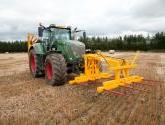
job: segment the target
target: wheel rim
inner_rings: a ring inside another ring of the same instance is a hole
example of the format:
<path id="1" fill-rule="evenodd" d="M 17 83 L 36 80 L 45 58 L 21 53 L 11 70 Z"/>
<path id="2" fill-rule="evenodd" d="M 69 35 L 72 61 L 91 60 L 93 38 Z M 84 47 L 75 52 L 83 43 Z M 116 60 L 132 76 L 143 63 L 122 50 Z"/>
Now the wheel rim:
<path id="1" fill-rule="evenodd" d="M 53 76 L 52 66 L 51 63 L 48 62 L 46 65 L 46 70 L 45 68 L 48 80 L 51 80 Z"/>
<path id="2" fill-rule="evenodd" d="M 30 65 L 31 63 L 31 68 L 32 72 L 35 72 L 36 70 L 35 58 L 33 54 L 31 56 L 31 60 Z"/>

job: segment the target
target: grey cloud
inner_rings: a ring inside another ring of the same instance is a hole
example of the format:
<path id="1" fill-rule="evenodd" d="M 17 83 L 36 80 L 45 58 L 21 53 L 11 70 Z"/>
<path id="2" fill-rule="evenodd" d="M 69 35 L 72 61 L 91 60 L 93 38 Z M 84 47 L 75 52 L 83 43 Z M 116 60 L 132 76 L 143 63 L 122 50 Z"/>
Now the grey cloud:
<path id="1" fill-rule="evenodd" d="M 89 35 L 119 35 L 129 31 L 130 33 L 137 32 L 144 32 L 153 33 L 159 31 L 164 31 L 165 27 L 165 0 L 124 0 L 126 1 L 120 0 L 104 0 L 100 1 L 92 0 L 68 0 L 70 1 L 62 0 L 59 1 L 55 0 L 46 0 L 48 1 L 40 0 L 27 0 L 29 1 L 16 0 L 8 1 L 4 0 L 0 0 L 0 22 L 1 26 L 0 31 L 0 40 L 5 40 L 26 39 L 26 34 L 29 32 L 36 33 L 37 29 L 38 23 L 41 22 L 47 25 L 51 23 L 63 24 L 77 26 L 78 28 L 87 30 Z"/>
<path id="2" fill-rule="evenodd" d="M 140 3 L 139 6 L 135 7 L 134 14 L 133 12 L 134 16 L 136 16 L 144 18 L 155 18 L 165 16 L 165 1 L 163 0 L 147 0 L 147 2 L 142 3 L 144 4 Z"/>

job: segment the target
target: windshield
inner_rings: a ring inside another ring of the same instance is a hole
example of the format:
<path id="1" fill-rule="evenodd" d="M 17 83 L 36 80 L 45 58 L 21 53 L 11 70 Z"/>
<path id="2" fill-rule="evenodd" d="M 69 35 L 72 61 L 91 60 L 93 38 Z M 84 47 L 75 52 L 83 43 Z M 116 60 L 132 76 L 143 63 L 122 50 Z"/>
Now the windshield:
<path id="1" fill-rule="evenodd" d="M 70 30 L 66 29 L 63 29 L 51 28 L 51 39 L 54 40 L 70 40 L 71 39 L 71 35 Z"/>

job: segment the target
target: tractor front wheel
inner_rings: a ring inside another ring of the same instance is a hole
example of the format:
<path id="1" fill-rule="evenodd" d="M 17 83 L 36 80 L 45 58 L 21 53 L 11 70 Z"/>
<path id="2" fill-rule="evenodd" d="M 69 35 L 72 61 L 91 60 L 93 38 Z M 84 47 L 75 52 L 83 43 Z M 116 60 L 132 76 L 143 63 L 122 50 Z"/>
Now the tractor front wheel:
<path id="1" fill-rule="evenodd" d="M 54 54 L 50 54 L 46 57 L 45 64 L 45 77 L 48 84 L 52 85 L 56 85 L 56 86 L 65 84 L 66 80 L 66 68 L 67 70 L 65 60 L 62 54 L 56 53 Z"/>
<path id="2" fill-rule="evenodd" d="M 29 53 L 29 65 L 30 71 L 33 77 L 37 77 L 41 74 L 38 73 L 40 72 L 39 65 L 39 61 L 35 52 L 34 49 L 31 49 Z"/>

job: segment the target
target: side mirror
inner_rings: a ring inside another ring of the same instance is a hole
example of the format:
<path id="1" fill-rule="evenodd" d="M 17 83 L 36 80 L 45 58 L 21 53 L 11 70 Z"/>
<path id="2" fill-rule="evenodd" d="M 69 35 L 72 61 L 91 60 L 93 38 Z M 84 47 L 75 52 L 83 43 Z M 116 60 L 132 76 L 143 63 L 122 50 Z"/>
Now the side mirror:
<path id="1" fill-rule="evenodd" d="M 38 36 L 41 37 L 43 36 L 43 28 L 42 27 L 38 27 Z"/>
<path id="2" fill-rule="evenodd" d="M 86 39 L 86 32 L 83 32 L 83 38 Z"/>

